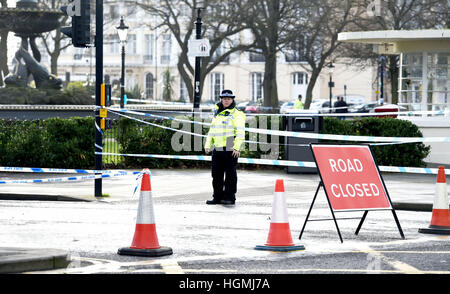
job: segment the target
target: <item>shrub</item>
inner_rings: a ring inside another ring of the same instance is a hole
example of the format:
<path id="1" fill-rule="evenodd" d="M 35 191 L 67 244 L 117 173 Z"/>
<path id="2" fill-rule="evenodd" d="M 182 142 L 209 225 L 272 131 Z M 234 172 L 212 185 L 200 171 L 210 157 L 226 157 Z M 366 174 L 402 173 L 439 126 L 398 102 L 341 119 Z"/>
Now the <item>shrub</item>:
<path id="1" fill-rule="evenodd" d="M 0 120 L 0 164 L 4 166 L 51 167 L 56 168 L 94 168 L 94 148 L 95 134 L 94 117 L 65 119 L 55 118 L 37 121 L 10 121 Z M 195 144 L 200 139 L 178 133 L 174 137 L 174 131 L 138 122 L 128 119 L 121 119 L 116 127 L 119 131 L 116 138 L 121 149 L 119 153 L 133 154 L 194 155 L 204 155 L 204 138 L 201 138 L 201 150 L 195 152 Z M 323 134 L 332 134 L 395 137 L 423 137 L 417 126 L 408 121 L 390 118 L 367 118 L 352 120 L 338 120 L 334 118 L 325 118 Z M 431 149 L 422 143 L 393 144 L 372 147 L 378 165 L 395 166 L 426 166 L 423 160 L 429 153 Z M 179 168 L 210 167 L 210 163 L 205 161 L 162 159 L 126 156 L 121 166 L 137 168 Z M 256 150 L 247 143 L 240 157 L 261 158 L 267 155 L 272 159 L 282 159 L 284 152 L 283 144 L 284 138 L 280 137 L 278 153 L 266 145 L 260 145 Z M 151 121 L 162 126 L 193 132 L 193 124 L 185 123 L 172 123 L 171 119 L 164 121 Z M 251 127 L 266 128 L 266 122 L 260 120 L 257 124 L 248 117 L 246 126 Z M 262 142 L 263 135 L 246 132 L 246 140 Z M 257 165 L 245 165 L 239 167 L 248 169 L 263 168 L 284 168 L 279 166 Z M 269 130 L 271 123 L 281 123 L 278 119 L 271 120 L 267 119 L 267 126 Z M 203 125 L 201 134 L 206 135 L 209 127 Z M 176 150 L 172 147 L 172 143 L 178 143 Z M 356 144 L 353 142 L 339 142 L 343 144 Z M 272 136 L 268 136 L 266 141 L 271 142 Z M 179 117 L 187 120 L 193 117 Z"/>
<path id="2" fill-rule="evenodd" d="M 333 117 L 325 117 L 324 124 L 324 129 L 322 133 L 327 134 L 355 135 L 364 136 L 399 137 L 423 137 L 418 127 L 414 124 L 408 121 L 394 118 L 378 118 L 374 117 L 351 120 L 339 120 Z M 373 152 L 378 165 L 389 166 L 407 166 L 422 167 L 427 164 L 422 160 L 430 153 L 430 147 L 426 146 L 422 143 L 409 143 L 405 144 L 381 145 L 372 147 Z M 340 142 L 347 145 L 350 142 Z"/>
<path id="3" fill-rule="evenodd" d="M 94 118 L 72 118 L 68 119 L 52 118 L 47 120 L 23 121 L 1 121 L 0 126 L 1 133 L 0 138 L 0 164 L 7 166 L 46 167 L 59 168 L 93 168 L 94 164 Z"/>

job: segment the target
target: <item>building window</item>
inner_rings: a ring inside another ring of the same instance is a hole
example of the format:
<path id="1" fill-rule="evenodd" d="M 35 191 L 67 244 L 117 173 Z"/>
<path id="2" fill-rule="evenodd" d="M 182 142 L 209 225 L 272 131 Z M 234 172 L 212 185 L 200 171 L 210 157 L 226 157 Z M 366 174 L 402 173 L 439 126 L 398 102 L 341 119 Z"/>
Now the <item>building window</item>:
<path id="1" fill-rule="evenodd" d="M 153 59 L 154 45 L 154 36 L 151 34 L 146 34 L 145 37 L 145 45 L 144 47 L 145 51 L 143 57 L 144 64 L 145 63 L 152 63 Z"/>
<path id="2" fill-rule="evenodd" d="M 130 34 L 132 35 L 128 35 L 127 40 L 127 50 L 129 54 L 136 54 L 136 35 L 134 34 Z"/>
<path id="3" fill-rule="evenodd" d="M 211 76 L 210 91 L 210 96 L 212 101 L 216 101 L 220 99 L 220 94 L 221 92 L 224 88 L 224 74 L 222 73 L 211 73 L 210 78 Z"/>
<path id="4" fill-rule="evenodd" d="M 308 84 L 308 74 L 303 72 L 296 72 L 292 74 L 292 84 L 295 85 L 304 85 Z"/>
<path id="5" fill-rule="evenodd" d="M 75 48 L 74 59 L 75 60 L 81 60 L 83 57 L 83 50 L 84 52 L 83 48 Z"/>
<path id="6" fill-rule="evenodd" d="M 263 73 L 257 72 L 253 72 L 255 73 L 251 73 L 251 93 L 252 101 L 256 101 L 264 98 L 263 91 Z"/>
<path id="7" fill-rule="evenodd" d="M 111 34 L 113 35 L 109 35 L 108 42 L 109 40 L 109 53 L 114 54 L 118 54 L 119 52 L 119 42 L 120 42 L 117 34 Z"/>
<path id="8" fill-rule="evenodd" d="M 118 19 L 119 17 L 119 9 L 117 5 L 111 5 L 109 8 L 109 15 L 114 21 L 114 19 Z"/>
<path id="9" fill-rule="evenodd" d="M 286 51 L 284 52 L 285 54 L 285 58 L 286 62 L 302 62 L 306 61 L 306 51 L 305 40 L 303 36 L 300 36 L 292 43 L 288 46 Z"/>
<path id="10" fill-rule="evenodd" d="M 256 52 L 250 52 L 249 57 L 250 62 L 264 62 L 265 60 L 265 58 L 263 54 L 261 49 L 256 49 Z"/>
<path id="11" fill-rule="evenodd" d="M 169 34 L 163 34 L 162 37 L 162 49 L 161 60 L 161 64 L 168 64 L 170 63 L 171 47 L 171 35 Z"/>
<path id="12" fill-rule="evenodd" d="M 226 47 L 225 42 L 227 41 L 222 41 L 222 42 L 217 49 L 216 49 L 211 57 L 210 61 L 211 63 L 216 61 L 219 57 L 226 53 Z M 228 56 L 224 58 L 221 62 L 224 63 L 229 63 L 230 59 L 230 58 L 229 54 Z"/>
<path id="13" fill-rule="evenodd" d="M 154 92 L 153 83 L 153 77 L 152 73 L 147 73 L 145 77 L 145 93 L 146 99 L 153 99 L 153 90 Z"/>

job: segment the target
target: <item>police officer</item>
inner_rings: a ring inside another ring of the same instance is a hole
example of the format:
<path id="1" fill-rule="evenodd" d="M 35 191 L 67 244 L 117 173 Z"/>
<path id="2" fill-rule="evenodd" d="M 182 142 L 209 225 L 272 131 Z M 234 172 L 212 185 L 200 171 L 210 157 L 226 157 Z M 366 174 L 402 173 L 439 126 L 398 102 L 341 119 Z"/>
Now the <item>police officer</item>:
<path id="1" fill-rule="evenodd" d="M 211 126 L 207 136 L 205 147 L 205 151 L 208 155 L 212 151 L 212 164 L 211 169 L 212 171 L 213 199 L 206 202 L 208 204 L 222 204 L 231 205 L 235 204 L 235 194 L 237 190 L 237 175 L 236 168 L 241 146 L 245 138 L 245 124 L 246 118 L 245 114 L 237 109 L 235 104 L 233 92 L 230 90 L 223 90 L 220 95 L 221 101 L 215 107 L 215 111 Z"/>
<path id="2" fill-rule="evenodd" d="M 296 101 L 294 105 L 294 109 L 303 109 L 302 97 L 301 93 L 299 96 L 298 94 L 298 99 Z"/>

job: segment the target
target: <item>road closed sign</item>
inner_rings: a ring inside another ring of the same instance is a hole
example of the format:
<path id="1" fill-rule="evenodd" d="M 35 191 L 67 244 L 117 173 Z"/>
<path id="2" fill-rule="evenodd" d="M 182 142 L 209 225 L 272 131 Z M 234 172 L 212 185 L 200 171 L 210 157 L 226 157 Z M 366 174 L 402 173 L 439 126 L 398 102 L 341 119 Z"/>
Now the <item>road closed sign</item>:
<path id="1" fill-rule="evenodd" d="M 333 210 L 360 210 L 383 209 L 391 209 L 391 205 L 386 191 L 371 151 L 368 146 L 360 145 L 311 145 L 312 149 L 324 188 Z"/>

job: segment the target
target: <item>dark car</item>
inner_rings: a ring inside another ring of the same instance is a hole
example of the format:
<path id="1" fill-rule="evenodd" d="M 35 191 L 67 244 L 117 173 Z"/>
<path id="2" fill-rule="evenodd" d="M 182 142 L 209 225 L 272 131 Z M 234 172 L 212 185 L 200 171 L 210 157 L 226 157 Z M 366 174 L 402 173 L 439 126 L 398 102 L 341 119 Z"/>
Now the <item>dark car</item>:
<path id="1" fill-rule="evenodd" d="M 356 105 L 349 109 L 349 112 L 352 113 L 366 113 L 373 112 L 374 108 L 378 106 L 378 103 L 376 102 L 371 102 L 367 103 Z"/>

